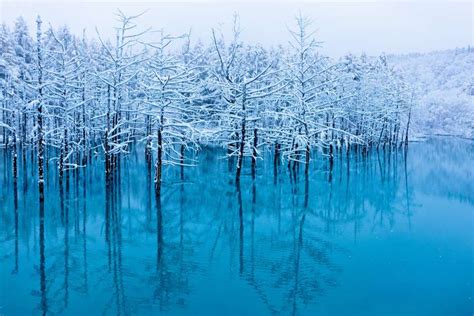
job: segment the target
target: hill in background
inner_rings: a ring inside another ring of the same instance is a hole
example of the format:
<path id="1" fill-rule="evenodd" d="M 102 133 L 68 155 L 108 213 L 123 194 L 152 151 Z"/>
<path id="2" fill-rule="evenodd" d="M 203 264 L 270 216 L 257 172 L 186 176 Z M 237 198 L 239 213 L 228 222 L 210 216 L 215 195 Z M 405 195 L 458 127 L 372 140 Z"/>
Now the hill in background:
<path id="1" fill-rule="evenodd" d="M 417 53 L 402 55 L 393 55 L 387 56 L 396 69 L 402 73 L 405 79 L 415 90 L 413 117 L 412 135 L 448 134 L 474 138 L 474 108 L 473 104 L 474 96 L 474 48 L 467 47 L 421 54 Z"/>

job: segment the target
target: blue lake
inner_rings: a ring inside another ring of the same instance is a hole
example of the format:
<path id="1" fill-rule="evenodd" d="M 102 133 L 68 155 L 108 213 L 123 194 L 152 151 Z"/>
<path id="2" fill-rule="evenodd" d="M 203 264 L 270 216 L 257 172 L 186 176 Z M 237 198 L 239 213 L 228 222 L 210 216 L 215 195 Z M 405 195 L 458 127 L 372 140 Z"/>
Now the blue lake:
<path id="1" fill-rule="evenodd" d="M 185 167 L 182 175 L 179 167 L 165 167 L 160 208 L 156 205 L 151 173 L 147 171 L 142 148 L 122 160 L 122 171 L 116 184 L 106 192 L 102 161 L 98 157 L 89 168 L 69 173 L 69 182 L 60 190 L 53 161 L 47 170 L 44 224 L 40 222 L 35 167 L 28 154 L 26 169 L 20 157 L 17 200 L 11 175 L 11 156 L 4 151 L 0 152 L 0 315 L 247 315 L 472 315 L 474 311 L 474 142 L 446 136 L 410 144 L 407 156 L 400 152 L 372 152 L 365 158 L 358 156 L 336 158 L 332 172 L 328 170 L 328 160 L 318 153 L 312 158 L 309 176 L 305 177 L 302 167 L 297 176 L 290 175 L 284 164 L 275 171 L 271 157 L 258 161 L 255 179 L 251 174 L 247 160 L 239 188 L 234 184 L 234 165 L 223 158 L 225 151 L 205 149 L 199 153 L 197 167 Z"/>

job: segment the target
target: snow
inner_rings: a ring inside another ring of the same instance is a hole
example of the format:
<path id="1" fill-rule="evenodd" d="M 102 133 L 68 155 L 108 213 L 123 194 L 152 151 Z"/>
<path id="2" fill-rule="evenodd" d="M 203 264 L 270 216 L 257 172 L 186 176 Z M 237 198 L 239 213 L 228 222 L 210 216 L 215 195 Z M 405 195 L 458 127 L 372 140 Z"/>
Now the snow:
<path id="1" fill-rule="evenodd" d="M 144 42 L 140 36 L 148 31 L 139 28 L 138 17 L 128 17 L 120 12 L 117 16 L 118 35 L 115 42 L 94 41 L 71 33 L 68 28 L 36 30 L 36 40 L 31 37 L 19 18 L 12 32 L 4 25 L 0 30 L 0 67 L 2 74 L 0 81 L 0 136 L 16 132 L 19 143 L 26 139 L 31 146 L 35 144 L 39 135 L 44 135 L 44 145 L 60 148 L 61 156 L 49 158 L 61 160 L 60 167 L 75 168 L 81 166 L 81 155 L 87 156 L 88 150 L 103 148 L 108 160 L 111 156 L 129 153 L 129 144 L 136 140 L 143 142 L 155 152 L 159 147 L 163 154 L 163 164 L 184 164 L 181 149 L 192 152 L 207 144 L 229 147 L 228 156 L 254 156 L 277 144 L 283 159 L 299 161 L 313 149 L 326 149 L 354 144 L 399 146 L 404 140 L 410 122 L 410 138 L 431 134 L 450 134 L 473 138 L 474 56 L 470 48 L 442 51 L 425 54 L 366 56 L 347 55 L 336 61 L 320 54 L 320 44 L 310 20 L 300 15 L 289 30 L 293 40 L 285 46 L 267 49 L 257 45 L 247 45 L 241 41 L 238 16 L 234 17 L 233 37 L 227 38 L 213 30 L 211 43 L 206 47 L 201 43 L 192 45 L 190 34 L 175 37 L 162 30 L 155 32 L 155 42 Z M 43 125 L 38 127 L 38 114 L 42 117 Z M 170 47 L 182 47 L 176 51 Z"/>
<path id="2" fill-rule="evenodd" d="M 396 55 L 389 56 L 389 59 L 404 76 L 404 79 L 414 87 L 416 100 L 413 115 L 413 131 L 417 134 L 429 135 L 434 134 L 456 135 L 470 138 L 474 138 L 474 48 L 468 47 L 422 54 Z"/>

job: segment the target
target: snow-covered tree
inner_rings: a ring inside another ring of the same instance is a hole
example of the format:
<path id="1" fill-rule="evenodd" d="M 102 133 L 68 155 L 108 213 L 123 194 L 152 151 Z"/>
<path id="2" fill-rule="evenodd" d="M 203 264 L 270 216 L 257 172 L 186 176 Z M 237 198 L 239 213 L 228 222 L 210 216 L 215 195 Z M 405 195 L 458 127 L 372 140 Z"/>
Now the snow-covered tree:
<path id="1" fill-rule="evenodd" d="M 164 164 L 181 167 L 194 164 L 199 150 L 203 145 L 226 147 L 230 166 L 235 169 L 236 182 L 240 181 L 245 158 L 251 159 L 252 176 L 256 175 L 257 159 L 263 159 L 265 151 L 272 151 L 275 169 L 284 160 L 293 172 L 303 163 L 307 174 L 313 154 L 321 151 L 332 165 L 334 156 L 343 152 L 367 153 L 371 148 L 396 148 L 407 142 L 414 99 L 413 91 L 384 55 L 378 57 L 346 55 L 337 62 L 321 54 L 310 19 L 301 15 L 295 18 L 296 26 L 289 31 L 289 44 L 267 49 L 259 45 L 243 44 L 238 16 L 234 16 L 230 40 L 213 28 L 210 44 L 205 45 L 201 42 L 191 46 L 191 35 L 172 36 L 162 31 L 139 30 L 138 21 L 141 14 L 129 16 L 118 10 L 114 41 L 107 41 L 97 32 L 97 40 L 72 34 L 67 27 L 42 31 L 42 21 L 38 18 L 35 42 L 29 35 L 25 20 L 18 18 L 12 31 L 5 25 L 0 26 L 0 82 L 1 88 L 0 131 L 1 143 L 12 150 L 15 167 L 20 153 L 26 167 L 26 148 L 36 151 L 39 183 L 42 188 L 45 175 L 43 168 L 57 161 L 60 180 L 67 169 L 85 167 L 94 155 L 104 159 L 106 176 L 119 175 L 121 158 L 133 149 L 133 144 L 144 145 L 145 157 L 150 170 L 155 156 L 155 184 L 159 194 Z"/>

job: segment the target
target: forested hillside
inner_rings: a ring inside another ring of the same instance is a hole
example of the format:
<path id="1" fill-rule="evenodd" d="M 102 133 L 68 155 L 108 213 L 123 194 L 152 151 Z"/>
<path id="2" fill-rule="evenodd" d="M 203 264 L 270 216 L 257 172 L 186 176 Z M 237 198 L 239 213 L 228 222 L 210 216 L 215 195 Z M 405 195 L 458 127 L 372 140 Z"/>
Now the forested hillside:
<path id="1" fill-rule="evenodd" d="M 413 110 L 413 131 L 418 134 L 441 134 L 460 135 L 464 137 L 473 137 L 474 108 L 473 104 L 474 96 L 474 53 L 472 47 L 468 47 L 422 54 L 392 55 L 387 57 L 403 75 L 405 80 L 414 88 L 416 104 Z"/>

